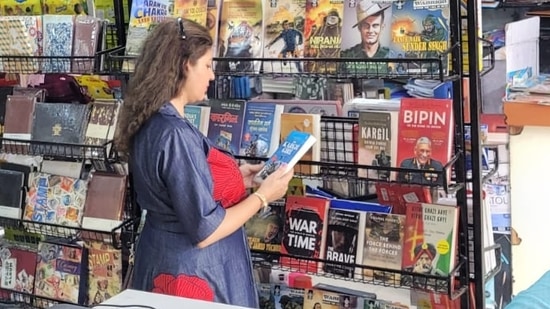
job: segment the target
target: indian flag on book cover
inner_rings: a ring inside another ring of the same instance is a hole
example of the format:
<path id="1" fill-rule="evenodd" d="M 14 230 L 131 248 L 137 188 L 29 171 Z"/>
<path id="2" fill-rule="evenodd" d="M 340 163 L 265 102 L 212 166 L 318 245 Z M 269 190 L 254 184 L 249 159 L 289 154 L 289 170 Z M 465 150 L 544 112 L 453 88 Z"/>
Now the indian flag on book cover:
<path id="1" fill-rule="evenodd" d="M 451 272 L 455 265 L 456 245 L 456 239 L 458 224 L 458 208 L 453 206 L 422 203 L 409 203 L 406 207 L 406 218 L 405 224 L 406 228 L 403 246 L 403 253 L 402 266 L 404 270 L 417 273 L 435 275 L 447 276 Z"/>

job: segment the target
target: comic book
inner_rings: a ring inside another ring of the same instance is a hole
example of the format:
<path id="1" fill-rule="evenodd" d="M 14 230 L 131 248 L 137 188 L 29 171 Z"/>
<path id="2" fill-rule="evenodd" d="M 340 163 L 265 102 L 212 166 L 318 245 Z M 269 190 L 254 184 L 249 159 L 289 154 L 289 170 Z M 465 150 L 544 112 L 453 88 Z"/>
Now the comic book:
<path id="1" fill-rule="evenodd" d="M 261 58 L 263 53 L 263 11 L 262 0 L 223 0 L 221 13 L 217 56 L 225 58 Z M 240 72 L 259 73 L 261 61 L 248 61 L 219 61 L 216 65 L 216 70 L 223 72 Z"/>
<path id="2" fill-rule="evenodd" d="M 447 53 L 449 47 L 450 33 L 449 25 L 450 7 L 449 0 L 400 0 L 394 2 L 392 10 L 393 16 L 391 28 L 392 38 L 390 47 L 396 54 L 396 58 L 408 58 L 433 59 L 438 57 Z M 428 63 L 420 63 L 412 64 L 398 63 L 392 64 L 396 72 L 406 74 L 433 74 L 438 73 L 438 66 L 432 62 Z M 444 74 L 447 74 L 448 69 L 447 58 L 444 58 L 443 65 Z"/>
<path id="3" fill-rule="evenodd" d="M 208 0 L 207 5 L 206 26 L 213 40 L 213 44 L 212 49 L 213 55 L 216 55 L 219 42 L 219 25 L 220 15 L 222 0 Z"/>
<path id="4" fill-rule="evenodd" d="M 196 22 L 206 27 L 207 16 L 208 0 L 174 0 L 174 17 L 180 17 L 188 19 Z"/>
<path id="5" fill-rule="evenodd" d="M 133 0 L 131 8 L 125 54 L 131 56 L 135 56 L 139 55 L 142 43 L 153 28 L 156 25 L 168 17 L 171 17 L 173 10 L 173 0 Z M 134 60 L 124 60 L 123 69 L 126 72 L 133 72 L 134 68 Z"/>
<path id="6" fill-rule="evenodd" d="M 264 58 L 303 58 L 304 34 L 306 4 L 306 0 L 270 0 L 264 10 L 264 20 L 265 22 L 264 35 L 265 44 L 264 49 Z M 297 61 L 283 62 L 276 61 L 272 62 L 264 62 L 264 72 L 287 73 L 303 72 L 303 65 L 301 61 Z"/>
<path id="7" fill-rule="evenodd" d="M 382 62 L 371 62 L 370 59 L 383 58 L 393 58 L 396 56 L 389 47 L 391 39 L 392 5 L 392 0 L 345 0 L 344 5 L 344 15 L 342 27 L 342 31 L 341 58 L 365 59 L 363 61 L 347 62 L 342 64 L 339 73 L 343 70 L 348 73 L 388 73 L 388 63 Z"/>
<path id="8" fill-rule="evenodd" d="M 306 18 L 304 31 L 306 40 L 304 56 L 314 58 L 339 58 L 340 56 L 342 33 L 342 19 L 344 7 L 343 0 L 307 0 L 306 5 Z M 325 62 L 321 63 L 309 61 L 305 63 L 305 71 L 309 72 L 324 73 L 334 73 L 337 69 L 337 62 Z"/>

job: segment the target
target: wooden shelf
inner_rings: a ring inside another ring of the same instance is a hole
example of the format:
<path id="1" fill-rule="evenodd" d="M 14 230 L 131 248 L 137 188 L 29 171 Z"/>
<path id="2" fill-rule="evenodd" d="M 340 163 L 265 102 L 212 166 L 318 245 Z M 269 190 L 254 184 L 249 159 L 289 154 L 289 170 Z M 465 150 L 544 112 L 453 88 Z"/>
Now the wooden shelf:
<path id="1" fill-rule="evenodd" d="M 504 113 L 506 117 L 506 122 L 508 126 L 521 128 L 525 126 L 537 126 L 550 127 L 550 106 L 529 102 L 509 101 L 504 103 Z"/>

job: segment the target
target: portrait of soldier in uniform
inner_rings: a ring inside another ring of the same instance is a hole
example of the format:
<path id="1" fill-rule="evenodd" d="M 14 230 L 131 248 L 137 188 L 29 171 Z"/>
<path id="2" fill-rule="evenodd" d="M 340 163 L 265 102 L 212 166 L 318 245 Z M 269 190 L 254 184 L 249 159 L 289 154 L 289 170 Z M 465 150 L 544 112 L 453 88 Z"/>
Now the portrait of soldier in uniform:
<path id="1" fill-rule="evenodd" d="M 439 161 L 431 158 L 432 150 L 432 141 L 427 137 L 421 137 L 417 139 L 414 148 L 414 156 L 403 160 L 400 164 L 399 168 L 415 169 L 422 170 L 418 172 L 400 172 L 398 175 L 398 181 L 404 183 L 427 184 L 432 184 L 443 185 L 444 178 L 437 174 L 443 170 L 443 164 Z"/>
<path id="2" fill-rule="evenodd" d="M 391 7 L 391 3 L 378 3 L 371 0 L 361 0 L 356 7 L 356 11 L 357 23 L 352 27 L 358 29 L 360 34 L 361 42 L 352 47 L 342 51 L 341 56 L 343 58 L 392 58 L 392 53 L 390 48 L 381 45 L 380 40 L 385 26 L 384 22 L 386 18 L 391 18 L 391 16 L 386 16 L 385 13 L 387 9 Z"/>

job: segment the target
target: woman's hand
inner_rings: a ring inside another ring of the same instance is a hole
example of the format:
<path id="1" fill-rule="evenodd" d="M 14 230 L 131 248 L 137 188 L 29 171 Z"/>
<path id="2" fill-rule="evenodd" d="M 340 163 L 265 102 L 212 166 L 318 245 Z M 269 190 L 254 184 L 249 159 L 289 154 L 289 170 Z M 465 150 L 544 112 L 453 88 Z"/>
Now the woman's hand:
<path id="1" fill-rule="evenodd" d="M 261 169 L 264 165 L 265 164 L 262 163 L 258 164 L 244 164 L 239 167 L 241 173 L 243 177 L 245 187 L 250 188 L 257 187 L 258 184 L 253 181 L 255 180 L 253 180 L 255 176 Z"/>
<path id="2" fill-rule="evenodd" d="M 279 167 L 262 182 L 260 187 L 256 191 L 264 196 L 265 196 L 268 202 L 272 202 L 277 200 L 281 198 L 286 194 L 290 180 L 294 177 L 294 169 L 289 170 L 291 171 L 286 172 L 286 164 Z"/>

